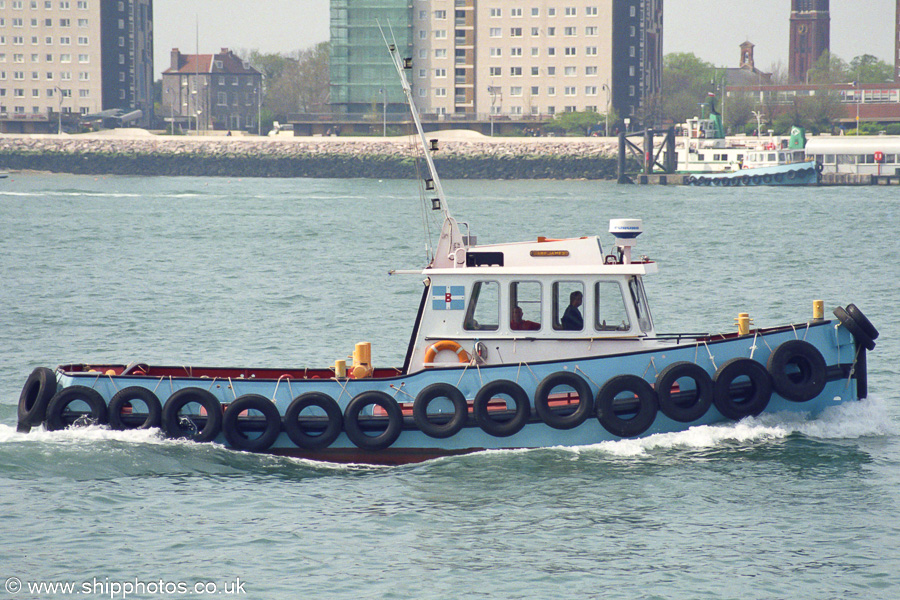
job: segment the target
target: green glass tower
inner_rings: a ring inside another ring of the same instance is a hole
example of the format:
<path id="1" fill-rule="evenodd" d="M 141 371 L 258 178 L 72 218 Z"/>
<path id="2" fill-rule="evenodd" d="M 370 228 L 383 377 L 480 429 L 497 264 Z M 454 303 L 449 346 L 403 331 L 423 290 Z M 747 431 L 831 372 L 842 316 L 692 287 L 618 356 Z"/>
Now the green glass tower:
<path id="1" fill-rule="evenodd" d="M 383 29 L 389 41 L 393 35 L 402 56 L 412 57 L 412 9 L 409 0 L 331 0 L 330 7 L 331 60 L 330 65 L 331 101 L 336 111 L 354 114 L 363 114 L 382 110 L 382 103 L 387 102 L 389 111 L 399 110 L 405 106 L 405 99 L 379 27 Z"/>

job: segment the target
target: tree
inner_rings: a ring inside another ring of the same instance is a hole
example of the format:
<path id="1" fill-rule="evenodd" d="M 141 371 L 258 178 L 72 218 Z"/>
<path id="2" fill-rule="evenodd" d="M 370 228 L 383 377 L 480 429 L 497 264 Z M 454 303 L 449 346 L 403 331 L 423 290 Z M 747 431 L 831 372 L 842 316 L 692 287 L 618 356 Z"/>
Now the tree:
<path id="1" fill-rule="evenodd" d="M 866 54 L 853 58 L 849 65 L 848 70 L 854 81 L 861 83 L 878 83 L 893 82 L 893 67 L 885 62 L 872 55 Z"/>
<path id="2" fill-rule="evenodd" d="M 582 135 L 589 135 L 592 129 L 596 128 L 598 124 L 604 123 L 604 116 L 594 111 L 585 111 L 581 112 L 569 112 L 557 113 L 551 122 L 547 127 L 550 129 L 562 130 L 569 134 Z"/>
<path id="3" fill-rule="evenodd" d="M 688 117 L 699 116 L 698 103 L 706 100 L 708 92 L 713 92 L 715 87 L 715 67 L 710 63 L 703 61 L 692 53 L 669 53 L 664 58 L 662 93 L 662 119 L 670 119 L 676 123 L 683 123 Z"/>
<path id="4" fill-rule="evenodd" d="M 847 63 L 835 55 L 825 50 L 816 62 L 816 63 L 807 73 L 808 82 L 812 84 L 829 84 L 844 83 L 852 81 L 848 68 Z"/>
<path id="5" fill-rule="evenodd" d="M 292 113 L 317 111 L 328 102 L 330 81 L 329 74 L 329 42 L 323 42 L 305 49 L 286 54 L 264 54 L 256 50 L 241 53 L 243 58 L 263 74 L 264 96 L 263 107 L 271 116 L 272 120 L 284 120 Z"/>
<path id="6" fill-rule="evenodd" d="M 315 112 L 322 109 L 329 101 L 330 93 L 330 79 L 329 64 L 330 46 L 329 42 L 322 42 L 301 52 L 299 58 L 296 75 L 299 82 L 299 112 Z"/>

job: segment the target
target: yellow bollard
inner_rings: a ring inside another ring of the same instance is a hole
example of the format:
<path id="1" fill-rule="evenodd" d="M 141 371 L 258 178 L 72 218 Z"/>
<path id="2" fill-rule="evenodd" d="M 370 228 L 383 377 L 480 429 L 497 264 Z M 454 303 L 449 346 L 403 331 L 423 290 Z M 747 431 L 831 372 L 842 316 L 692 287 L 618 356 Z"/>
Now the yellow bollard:
<path id="1" fill-rule="evenodd" d="M 824 300 L 813 300 L 813 320 L 819 321 L 824 319 Z"/>
<path id="2" fill-rule="evenodd" d="M 335 360 L 335 376 L 338 378 L 346 378 L 347 374 L 347 369 L 346 360 Z"/>
<path id="3" fill-rule="evenodd" d="M 736 320 L 738 325 L 738 331 L 739 335 L 748 335 L 750 328 L 750 322 L 749 313 L 739 313 L 739 314 Z"/>
<path id="4" fill-rule="evenodd" d="M 371 363 L 371 344 L 367 342 L 361 342 L 356 344 L 353 353 L 353 363 L 351 371 L 351 376 L 356 379 L 368 377 L 372 374 L 373 370 Z"/>

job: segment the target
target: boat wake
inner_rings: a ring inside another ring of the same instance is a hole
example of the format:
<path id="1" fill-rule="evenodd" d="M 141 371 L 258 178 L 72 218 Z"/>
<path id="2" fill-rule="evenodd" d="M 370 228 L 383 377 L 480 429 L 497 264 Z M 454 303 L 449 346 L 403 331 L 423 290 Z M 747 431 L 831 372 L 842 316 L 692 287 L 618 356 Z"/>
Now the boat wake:
<path id="1" fill-rule="evenodd" d="M 842 440 L 876 436 L 895 435 L 897 431 L 888 414 L 886 402 L 876 397 L 870 397 L 862 401 L 847 403 L 829 408 L 812 419 L 808 414 L 795 412 L 765 413 L 757 417 L 748 417 L 736 423 L 696 426 L 680 432 L 657 434 L 642 438 L 603 442 L 595 445 L 573 448 L 577 452 L 596 450 L 616 456 L 628 457 L 645 455 L 652 451 L 668 449 L 708 449 L 728 444 L 738 443 L 742 444 L 782 439 L 797 434 L 813 439 L 824 440 Z"/>

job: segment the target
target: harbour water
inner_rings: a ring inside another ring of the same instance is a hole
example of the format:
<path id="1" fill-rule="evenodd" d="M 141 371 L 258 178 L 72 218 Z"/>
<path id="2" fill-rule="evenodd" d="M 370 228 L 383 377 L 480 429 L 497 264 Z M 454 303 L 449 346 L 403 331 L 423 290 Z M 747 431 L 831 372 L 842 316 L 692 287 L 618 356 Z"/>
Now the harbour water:
<path id="1" fill-rule="evenodd" d="M 213 595 L 268 599 L 454 598 L 677 599 L 892 599 L 900 589 L 900 380 L 897 303 L 900 298 L 900 213 L 893 188 L 733 188 L 641 187 L 579 181 L 449 181 L 444 184 L 455 217 L 468 223 L 480 243 L 599 234 L 605 239 L 609 218 L 643 217 L 637 252 L 659 260 L 660 274 L 645 281 L 658 331 L 730 331 L 738 312 L 749 312 L 757 325 L 802 321 L 810 317 L 814 298 L 828 307 L 857 303 L 882 333 L 869 357 L 869 398 L 816 417 L 775 415 L 676 434 L 569 449 L 488 452 L 399 467 L 342 466 L 228 451 L 220 447 L 165 440 L 155 432 L 111 432 L 100 428 L 16 434 L 16 401 L 32 368 L 77 362 L 140 362 L 201 365 L 324 366 L 348 355 L 357 341 L 371 341 L 376 364 L 401 365 L 421 292 L 420 278 L 387 271 L 422 267 L 425 255 L 417 188 L 413 182 L 367 180 L 144 178 L 15 174 L 0 186 L 0 577 L 3 598 L 179 598 Z"/>

